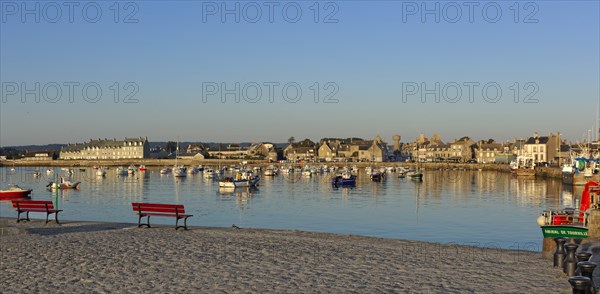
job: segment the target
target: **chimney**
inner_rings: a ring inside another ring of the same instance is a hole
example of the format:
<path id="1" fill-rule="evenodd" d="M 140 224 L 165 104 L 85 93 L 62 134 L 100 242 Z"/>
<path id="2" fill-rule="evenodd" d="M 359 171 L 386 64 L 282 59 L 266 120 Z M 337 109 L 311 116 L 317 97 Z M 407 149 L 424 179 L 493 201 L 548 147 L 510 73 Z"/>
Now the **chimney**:
<path id="1" fill-rule="evenodd" d="M 538 139 L 537 138 L 539 137 L 538 132 L 534 132 L 534 138 Z"/>

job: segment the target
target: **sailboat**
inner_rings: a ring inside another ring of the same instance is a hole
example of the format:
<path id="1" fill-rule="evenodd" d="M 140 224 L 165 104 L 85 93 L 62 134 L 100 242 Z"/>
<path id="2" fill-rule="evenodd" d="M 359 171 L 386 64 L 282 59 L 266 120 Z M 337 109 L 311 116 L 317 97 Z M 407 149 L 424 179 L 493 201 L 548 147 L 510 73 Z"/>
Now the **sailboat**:
<path id="1" fill-rule="evenodd" d="M 179 145 L 179 141 L 178 139 L 176 150 L 176 161 L 175 165 L 173 169 L 173 173 L 175 177 L 185 177 L 187 176 L 186 169 L 185 167 L 181 166 L 178 165 Z"/>

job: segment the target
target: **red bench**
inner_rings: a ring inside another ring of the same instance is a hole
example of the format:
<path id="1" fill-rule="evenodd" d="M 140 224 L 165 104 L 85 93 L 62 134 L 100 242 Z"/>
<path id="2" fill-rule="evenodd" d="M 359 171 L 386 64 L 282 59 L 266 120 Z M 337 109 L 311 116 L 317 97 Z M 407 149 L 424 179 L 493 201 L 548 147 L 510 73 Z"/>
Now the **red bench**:
<path id="1" fill-rule="evenodd" d="M 36 201 L 32 200 L 13 200 L 12 203 L 13 208 L 15 208 L 18 214 L 17 218 L 17 222 L 20 222 L 22 220 L 30 221 L 29 216 L 29 212 L 35 212 L 46 213 L 46 223 L 50 222 L 49 221 L 48 216 L 55 213 L 55 220 L 58 225 L 59 223 L 57 215 L 61 210 L 54 209 L 52 201 L 46 201 L 40 200 Z M 20 217 L 20 213 L 26 213 L 26 218 L 22 219 Z"/>
<path id="2" fill-rule="evenodd" d="M 187 231 L 187 218 L 191 217 L 192 215 L 185 214 L 184 206 L 179 204 L 163 204 L 141 203 L 137 203 L 133 202 L 132 205 L 133 211 L 137 212 L 139 218 L 138 221 L 138 227 L 145 226 L 150 227 L 150 223 L 149 221 L 151 216 L 166 217 L 171 217 L 176 218 L 176 230 L 179 228 L 183 228 Z M 177 222 L 181 219 L 185 220 L 184 221 L 184 226 L 179 226 Z M 141 219 L 144 217 L 147 217 L 147 223 L 141 223 Z"/>

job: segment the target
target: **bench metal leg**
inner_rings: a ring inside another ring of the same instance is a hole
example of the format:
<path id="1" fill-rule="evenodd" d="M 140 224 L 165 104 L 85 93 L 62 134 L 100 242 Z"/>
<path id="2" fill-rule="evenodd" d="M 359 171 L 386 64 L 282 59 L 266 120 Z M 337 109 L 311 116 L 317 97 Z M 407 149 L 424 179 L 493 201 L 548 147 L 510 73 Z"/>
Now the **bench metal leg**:
<path id="1" fill-rule="evenodd" d="M 57 224 L 61 224 L 59 222 L 58 216 L 58 212 L 56 212 L 55 215 L 55 221 Z"/>
<path id="2" fill-rule="evenodd" d="M 176 230 L 178 230 L 180 228 L 184 228 L 184 230 L 188 230 L 187 227 L 187 218 L 183 218 L 184 220 L 184 226 L 179 226 L 178 224 L 179 218 L 176 218 Z"/>
<path id="3" fill-rule="evenodd" d="M 149 222 L 150 216 L 140 215 L 139 216 L 138 223 L 138 227 L 147 226 L 149 228 L 151 227 Z M 147 223 L 142 223 L 141 220 L 143 217 L 147 217 Z"/>

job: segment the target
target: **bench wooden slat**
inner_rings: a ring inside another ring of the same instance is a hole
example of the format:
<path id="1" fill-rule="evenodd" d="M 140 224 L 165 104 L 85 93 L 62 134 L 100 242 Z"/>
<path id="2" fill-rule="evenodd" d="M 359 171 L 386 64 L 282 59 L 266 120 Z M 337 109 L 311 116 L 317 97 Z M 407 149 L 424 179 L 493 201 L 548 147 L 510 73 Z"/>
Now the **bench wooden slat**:
<path id="1" fill-rule="evenodd" d="M 143 212 L 152 212 L 173 213 L 178 213 L 183 214 L 185 213 L 184 206 L 182 205 L 155 204 L 150 205 L 145 203 L 132 203 L 132 207 L 134 211 Z"/>
<path id="2" fill-rule="evenodd" d="M 38 200 L 12 200 L 12 206 L 16 209 L 18 214 L 17 217 L 17 222 L 20 222 L 21 220 L 25 220 L 29 221 L 29 212 L 38 212 L 46 214 L 46 224 L 49 221 L 48 216 L 51 214 L 55 214 L 55 222 L 59 224 L 57 214 L 63 210 L 54 209 L 52 201 Z M 25 219 L 21 219 L 20 216 L 21 213 L 26 213 L 27 217 Z"/>
<path id="3" fill-rule="evenodd" d="M 52 201 L 42 201 L 38 200 L 36 201 L 32 200 L 28 200 L 24 201 L 23 200 L 19 201 L 13 201 L 12 204 L 13 208 L 28 209 L 36 209 L 34 208 L 46 209 L 46 207 L 49 209 L 54 209 Z"/>
<path id="4" fill-rule="evenodd" d="M 138 223 L 138 227 L 145 226 L 150 227 L 149 220 L 150 216 L 165 217 L 169 217 L 176 218 L 176 229 L 182 227 L 187 230 L 187 226 L 186 222 L 189 217 L 194 216 L 185 214 L 184 205 L 178 204 L 166 204 L 146 203 L 142 203 L 132 202 L 132 208 L 135 213 L 136 211 L 139 218 Z M 146 217 L 148 218 L 148 222 L 144 224 L 141 223 L 141 218 Z M 178 226 L 179 219 L 184 219 L 184 226 Z"/>
<path id="5" fill-rule="evenodd" d="M 180 214 L 178 215 L 172 214 L 154 213 L 139 213 L 139 215 L 148 216 L 148 215 L 153 216 L 170 217 L 174 217 L 185 218 L 193 216 L 191 215 Z"/>

